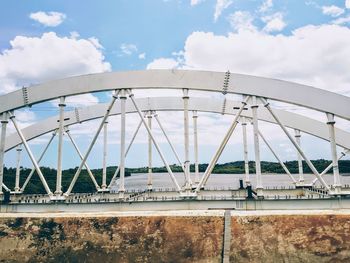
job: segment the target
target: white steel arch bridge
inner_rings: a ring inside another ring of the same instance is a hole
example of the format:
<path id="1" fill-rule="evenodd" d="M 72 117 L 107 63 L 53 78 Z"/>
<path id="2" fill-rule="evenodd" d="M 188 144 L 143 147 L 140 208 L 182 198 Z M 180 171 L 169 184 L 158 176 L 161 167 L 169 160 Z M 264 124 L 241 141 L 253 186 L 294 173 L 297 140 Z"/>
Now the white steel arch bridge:
<path id="1" fill-rule="evenodd" d="M 48 205 L 53 204 L 99 204 L 107 200 L 111 203 L 117 203 L 120 209 L 130 209 L 127 204 L 137 201 L 145 201 L 139 207 L 155 200 L 173 202 L 178 209 L 191 207 L 210 208 L 213 204 L 207 205 L 208 199 L 214 200 L 219 196 L 224 203 L 217 202 L 214 206 L 226 206 L 230 207 L 235 203 L 235 209 L 261 206 L 271 207 L 267 200 L 281 200 L 279 196 L 285 196 L 284 200 L 293 200 L 293 204 L 302 203 L 301 207 L 310 208 L 310 195 L 315 207 L 332 206 L 347 207 L 350 193 L 340 179 L 338 161 L 346 155 L 350 148 L 350 133 L 335 127 L 335 116 L 350 121 L 350 97 L 295 83 L 278 80 L 231 73 L 181 70 L 147 70 L 145 71 L 101 73 L 68 78 L 21 89 L 0 97 L 1 130 L 0 145 L 0 193 L 10 190 L 13 196 L 10 204 L 3 205 L 1 209 L 20 210 L 32 203 Z M 250 190 L 240 189 L 223 190 L 216 193 L 204 188 L 217 162 L 238 124 L 242 124 L 245 168 L 245 182 Z M 104 133 L 104 150 L 108 143 L 107 137 L 108 117 L 120 114 L 120 163 L 111 182 L 106 182 L 106 149 L 104 154 L 102 185 L 99 185 L 87 164 L 87 160 L 100 133 Z M 201 112 L 208 112 L 217 114 L 232 115 L 232 121 L 216 150 L 204 174 L 200 175 L 198 169 L 198 137 L 197 122 Z M 138 131 L 141 126 L 146 128 L 148 135 L 148 154 L 149 166 L 148 184 L 143 192 L 131 195 L 130 189 L 125 189 L 125 159 Z M 259 121 L 268 122 L 279 126 L 294 146 L 298 154 L 299 178 L 292 175 L 274 149 L 273 143 L 267 141 L 259 128 Z M 261 140 L 266 144 L 291 180 L 291 189 L 279 192 L 269 190 L 264 187 L 260 161 L 260 146 Z M 333 162 L 323 171 L 318 171 L 304 152 L 300 143 L 301 132 L 309 134 L 329 142 Z M 59 99 L 58 115 L 36 123 L 23 129 L 19 128 L 15 114 L 16 110 L 54 99 Z M 165 111 L 183 111 L 184 143 L 184 160 L 181 160 L 157 115 Z M 80 165 L 67 189 L 62 190 L 62 154 L 64 133 L 68 136 L 81 159 Z M 101 91 L 114 91 L 108 104 L 99 104 L 69 112 L 64 110 L 66 97 Z M 100 118 L 100 124 L 97 128 L 86 153 L 82 154 L 69 131 L 69 126 Z M 40 168 L 40 162 L 49 146 L 55 136 L 58 136 L 56 189 L 50 189 Z M 161 158 L 174 185 L 174 190 L 152 191 L 152 144 Z M 180 186 L 152 130 L 152 118 L 157 122 L 181 167 L 185 178 L 185 184 Z M 3 170 L 5 153 L 16 148 L 18 156 L 15 187 L 12 192 L 3 182 L 4 175 Z M 269 101 L 278 101 L 319 111 L 326 115 L 328 121 L 324 123 L 295 113 L 273 108 Z M 256 179 L 256 188 L 251 190 L 248 162 L 246 124 L 253 124 Z M 85 167 L 96 188 L 96 194 L 77 195 L 71 192 L 81 172 Z M 178 89 L 183 91 L 183 97 L 167 97 L 135 98 L 133 91 L 145 89 Z M 27 152 L 33 164 L 33 169 L 23 185 L 19 185 L 20 149 L 21 144 Z M 22 193 L 36 170 L 47 194 L 33 197 Z M 212 99 L 188 96 L 192 90 L 196 91 L 242 95 L 240 101 Z M 40 157 L 36 158 L 31 151 L 28 141 L 48 133 L 53 133 Z M 129 113 L 137 113 L 141 119 L 128 147 L 125 139 L 126 127 L 125 120 Z M 302 168 L 303 159 L 314 174 L 314 181 L 304 182 Z M 195 160 L 190 160 L 190 113 L 192 111 L 194 151 Z M 327 183 L 323 177 L 331 168 L 333 172 L 333 184 Z M 118 190 L 115 194 L 110 191 L 118 173 L 120 174 Z M 195 179 L 191 181 L 190 170 L 190 162 L 195 164 Z M 7 134 L 8 121 L 13 123 L 16 133 Z M 344 149 L 340 156 L 337 155 L 337 145 Z M 321 185 L 320 190 L 314 186 L 318 180 Z M 294 129 L 296 134 L 291 134 L 288 128 Z"/>

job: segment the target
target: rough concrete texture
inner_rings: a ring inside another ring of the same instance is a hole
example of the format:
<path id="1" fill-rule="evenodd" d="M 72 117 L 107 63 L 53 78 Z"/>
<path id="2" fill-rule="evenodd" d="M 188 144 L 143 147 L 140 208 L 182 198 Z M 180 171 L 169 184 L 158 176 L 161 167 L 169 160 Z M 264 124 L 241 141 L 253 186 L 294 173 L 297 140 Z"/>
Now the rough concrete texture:
<path id="1" fill-rule="evenodd" d="M 36 216 L 27 215 L 6 217 L 3 213 L 0 217 L 0 262 L 163 262 L 222 262 L 223 230 L 224 217 L 222 213 L 215 212 L 200 214 L 191 213 L 162 214 L 137 216 L 128 214 L 110 214 L 94 216 L 88 215 L 58 215 Z M 232 237 L 231 241 L 230 262 L 350 262 L 350 213 L 318 214 L 299 214 L 237 213 L 233 212 L 231 226 Z"/>
<path id="2" fill-rule="evenodd" d="M 5 262 L 132 262 L 220 262 L 221 256 L 223 221 L 222 217 L 157 217 L 140 217 L 74 218 L 24 218 L 0 219 L 0 259 Z"/>
<path id="3" fill-rule="evenodd" d="M 286 215 L 240 216 L 232 218 L 231 227 L 232 234 L 230 262 L 311 262 L 350 262 L 350 215 Z"/>

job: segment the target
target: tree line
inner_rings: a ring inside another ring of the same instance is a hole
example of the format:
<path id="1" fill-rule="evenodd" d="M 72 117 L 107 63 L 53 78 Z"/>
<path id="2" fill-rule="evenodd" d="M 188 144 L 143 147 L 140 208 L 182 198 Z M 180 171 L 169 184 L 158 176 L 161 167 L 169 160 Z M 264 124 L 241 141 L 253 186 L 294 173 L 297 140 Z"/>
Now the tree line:
<path id="1" fill-rule="evenodd" d="M 244 164 L 243 160 L 216 165 L 213 171 L 214 174 L 244 174 Z M 73 189 L 73 192 L 82 193 L 88 193 L 95 192 L 96 190 L 86 170 L 83 169 Z M 24 192 L 25 194 L 42 193 L 46 193 L 44 188 L 37 173 L 35 172 L 32 177 Z M 275 162 L 261 161 L 261 168 L 263 173 L 269 173 L 284 174 L 285 172 L 279 163 Z M 56 187 L 56 177 L 57 173 L 56 169 L 45 167 L 40 167 L 51 190 L 53 191 Z M 68 188 L 70 183 L 78 168 L 77 166 L 76 168 L 67 169 L 62 172 L 62 191 L 66 191 Z M 4 167 L 4 182 L 10 189 L 14 189 L 16 169 Z M 328 160 L 321 159 L 311 161 L 318 171 L 321 172 L 332 162 Z M 139 173 L 148 173 L 148 167 L 141 167 L 139 168 L 126 168 L 125 175 L 127 177 Z M 339 160 L 339 169 L 341 174 L 350 174 L 350 160 Z M 298 173 L 298 161 L 287 161 L 285 164 L 291 173 Z M 28 168 L 21 168 L 20 185 L 21 187 L 32 170 Z M 117 168 L 116 166 L 107 167 L 107 184 L 109 183 Z M 102 181 L 102 169 L 93 169 L 91 170 L 100 185 Z M 154 173 L 162 173 L 167 172 L 166 167 L 154 167 L 152 169 Z M 250 173 L 255 173 L 255 163 L 251 160 L 249 163 L 249 169 Z M 182 172 L 181 166 L 173 164 L 171 168 L 173 172 Z M 303 163 L 303 169 L 304 173 L 312 173 L 310 169 L 304 161 Z M 209 164 L 199 164 L 199 172 L 203 173 Z M 190 171 L 194 172 L 195 168 L 192 163 L 190 166 Z M 333 172 L 331 168 L 328 172 L 329 173 Z"/>

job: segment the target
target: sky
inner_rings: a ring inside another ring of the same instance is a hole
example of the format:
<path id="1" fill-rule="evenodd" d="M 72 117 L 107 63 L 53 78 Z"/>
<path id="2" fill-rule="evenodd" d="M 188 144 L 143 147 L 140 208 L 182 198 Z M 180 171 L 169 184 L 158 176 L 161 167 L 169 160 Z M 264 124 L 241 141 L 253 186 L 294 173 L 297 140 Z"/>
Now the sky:
<path id="1" fill-rule="evenodd" d="M 27 86 L 65 77 L 100 72 L 154 69 L 183 69 L 225 71 L 282 79 L 309 85 L 350 96 L 350 28 L 350 1 L 312 0 L 144 0 L 103 0 L 97 1 L 89 0 L 61 1 L 47 0 L 2 0 L 0 11 L 0 95 Z M 200 162 L 208 162 L 229 127 L 232 117 L 202 113 L 199 117 Z M 31 109 L 16 110 L 17 121 L 24 127 L 58 113 L 57 100 L 36 105 Z M 283 160 L 296 160 L 296 152 L 278 127 L 261 122 L 261 127 Z M 183 159 L 183 130 L 181 113 L 169 113 L 160 117 L 179 154 Z M 144 128 L 138 136 L 126 162 L 129 167 L 147 166 L 147 136 Z M 303 147 L 310 159 L 330 158 L 330 146 L 325 142 L 303 134 L 302 139 Z M 111 93 L 100 93 L 68 97 L 66 111 L 109 101 Z M 117 165 L 119 161 L 119 117 L 112 117 L 109 128 L 108 165 Z M 97 120 L 72 127 L 72 133 L 82 151 L 86 150 L 99 121 Z M 243 160 L 242 137 L 241 130 L 237 129 L 219 162 Z M 66 137 L 64 151 L 64 168 L 79 166 L 79 159 Z M 89 165 L 94 168 L 102 166 L 102 138 L 99 139 L 88 161 Z M 154 132 L 171 164 L 177 162 L 159 129 Z M 57 144 L 55 139 L 42 164 L 55 168 Z M 43 136 L 29 143 L 35 155 L 39 155 L 49 137 Z M 325 122 L 325 115 L 289 105 L 289 109 Z M 129 140 L 139 120 L 135 114 L 127 117 L 127 141 Z M 273 156 L 261 142 L 262 160 L 274 161 Z M 14 166 L 16 158 L 15 150 L 6 154 L 6 165 Z M 249 157 L 253 161 L 253 135 L 249 126 Z M 348 123 L 337 119 L 337 126 L 349 131 Z M 181 96 L 180 92 L 164 91 L 161 95 Z M 23 166 L 31 166 L 28 157 L 23 153 Z M 161 165 L 161 161 L 155 152 L 154 165 Z M 13 126 L 9 125 L 9 133 L 14 132 Z M 157 96 L 155 92 L 149 92 L 149 96 Z M 281 103 L 275 107 L 287 108 Z M 145 97 L 145 92 L 136 95 Z M 193 141 L 191 136 L 191 153 Z"/>

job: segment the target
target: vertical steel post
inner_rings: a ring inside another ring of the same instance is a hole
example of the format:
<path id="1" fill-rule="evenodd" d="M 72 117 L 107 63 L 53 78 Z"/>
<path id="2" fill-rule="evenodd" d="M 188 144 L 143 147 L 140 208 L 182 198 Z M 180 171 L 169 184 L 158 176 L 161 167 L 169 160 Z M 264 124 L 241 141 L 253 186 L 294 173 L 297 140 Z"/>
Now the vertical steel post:
<path id="1" fill-rule="evenodd" d="M 57 169 L 56 189 L 55 194 L 57 195 L 61 195 L 62 193 L 62 160 L 63 140 L 63 135 L 64 129 L 63 131 L 64 125 L 64 107 L 66 106 L 65 101 L 65 97 L 60 97 L 59 108 L 59 118 L 58 137 L 58 150 Z"/>
<path id="2" fill-rule="evenodd" d="M 132 138 L 127 148 L 125 153 L 125 157 L 127 157 L 128 153 L 131 148 L 131 147 L 142 124 L 142 122 L 141 120 L 139 124 L 138 124 L 137 128 L 134 133 Z M 109 189 L 116 178 L 120 170 L 120 166 L 119 165 L 115 172 L 108 186 Z"/>
<path id="3" fill-rule="evenodd" d="M 78 147 L 76 143 L 70 133 L 69 129 L 67 127 L 66 132 L 66 133 L 70 140 L 72 144 L 75 149 L 81 160 L 83 160 L 83 156 Z M 97 182 L 88 165 L 86 161 L 84 165 L 87 171 L 87 172 L 91 179 L 94 184 L 97 191 L 101 189 L 100 188 Z"/>
<path id="4" fill-rule="evenodd" d="M 193 121 L 194 139 L 194 149 L 195 167 L 195 183 L 198 184 L 200 179 L 199 176 L 199 168 L 198 151 L 198 130 L 197 123 L 198 115 L 197 111 L 193 111 Z"/>
<path id="5" fill-rule="evenodd" d="M 216 151 L 209 164 L 200 181 L 196 188 L 195 192 L 199 192 L 204 185 L 205 185 L 215 166 L 218 160 L 226 146 L 234 131 L 238 123 L 238 119 L 239 119 L 242 112 L 247 104 L 247 100 L 248 101 L 250 97 L 248 96 L 242 101 L 242 105 L 236 114 L 232 123 L 225 135 L 220 145 Z"/>
<path id="6" fill-rule="evenodd" d="M 185 190 L 189 191 L 190 189 L 191 191 L 190 178 L 190 172 L 189 143 L 189 121 L 188 106 L 189 100 L 188 89 L 183 89 L 183 93 L 184 113 L 184 129 L 185 157 L 184 167 L 185 169 Z"/>
<path id="7" fill-rule="evenodd" d="M 150 135 L 148 133 L 148 181 L 147 179 L 148 190 L 152 190 L 152 145 L 152 139 Z M 148 126 L 152 131 L 152 113 L 150 110 L 147 115 L 148 122 Z"/>
<path id="8" fill-rule="evenodd" d="M 28 144 L 22 132 L 18 126 L 17 121 L 16 123 L 15 116 L 10 112 L 8 112 L 10 118 L 21 140 L 23 145 L 27 152 L 32 162 L 41 181 L 46 191 L 49 196 L 52 196 L 52 193 L 45 179 L 44 175 L 43 175 L 37 162 L 34 157 L 33 153 L 32 153 Z"/>
<path id="9" fill-rule="evenodd" d="M 300 147 L 290 134 L 286 128 L 282 123 L 278 117 L 274 112 L 265 98 L 260 98 L 262 101 L 265 107 L 270 113 L 280 127 L 300 154 L 314 174 L 325 188 L 328 191 L 330 191 L 330 187 L 328 185 L 320 175 L 315 167 L 312 163 L 307 157 Z"/>
<path id="10" fill-rule="evenodd" d="M 245 181 L 246 185 L 250 185 L 251 184 L 250 180 L 249 167 L 248 153 L 247 138 L 247 124 L 246 119 L 247 118 L 243 117 L 241 119 L 242 130 L 243 138 L 243 143 L 244 161 L 245 177 Z"/>
<path id="11" fill-rule="evenodd" d="M 39 164 L 44 156 L 46 152 L 53 140 L 57 133 L 57 130 L 55 130 L 52 134 L 52 135 L 44 149 L 40 156 L 39 155 L 38 164 Z M 26 179 L 20 191 L 23 193 L 26 187 L 29 182 L 35 171 L 35 167 L 33 167 L 30 173 Z"/>
<path id="12" fill-rule="evenodd" d="M 123 88 L 119 94 L 121 114 L 121 120 L 120 124 L 121 129 L 120 144 L 120 173 L 119 194 L 119 198 L 122 199 L 124 198 L 125 186 L 125 127 L 126 129 L 125 124 L 126 124 L 125 119 L 126 111 L 125 107 L 127 96 L 126 97 L 126 92 Z"/>
<path id="13" fill-rule="evenodd" d="M 1 125 L 1 129 L 0 148 L 0 195 L 3 194 L 3 190 L 2 189 L 3 185 L 4 165 L 5 144 L 7 127 L 8 121 L 8 115 L 5 111 L 3 114 L 2 112 Z"/>
<path id="14" fill-rule="evenodd" d="M 101 186 L 104 191 L 107 187 L 106 179 L 107 177 L 107 146 L 108 128 L 108 121 L 106 120 L 104 124 L 103 143 L 103 163 L 102 180 L 102 184 Z"/>
<path id="15" fill-rule="evenodd" d="M 21 169 L 20 165 L 21 159 L 21 154 L 22 150 L 21 145 L 18 145 L 16 149 L 17 155 L 16 165 L 16 169 L 15 186 L 14 191 L 16 192 L 20 192 L 19 181 L 20 183 L 20 171 Z"/>
<path id="16" fill-rule="evenodd" d="M 254 138 L 254 143 L 255 163 L 257 182 L 256 188 L 258 197 L 262 197 L 263 195 L 262 175 L 261 172 L 260 152 L 259 139 L 258 119 L 257 112 L 258 108 L 258 104 L 256 96 L 252 96 L 252 103 L 251 107 L 252 111 L 252 115 L 253 121 L 252 119 Z"/>
<path id="17" fill-rule="evenodd" d="M 333 185 L 334 189 L 334 194 L 340 194 L 341 192 L 341 184 L 340 179 L 338 162 L 336 145 L 335 136 L 335 129 L 334 125 L 335 125 L 334 115 L 329 113 L 326 113 L 327 118 L 328 122 L 327 123 L 329 130 L 329 139 L 331 148 L 332 160 L 333 171 L 334 183 Z"/>
<path id="18" fill-rule="evenodd" d="M 86 152 L 82 161 L 71 182 L 71 183 L 68 188 L 64 195 L 67 196 L 70 194 L 75 184 L 88 157 L 103 127 L 104 123 L 108 117 L 110 112 L 112 109 L 119 93 L 118 90 L 113 96 L 112 100 L 109 105 L 103 118 L 95 134 L 89 147 L 88 148 L 87 152 Z"/>
<path id="19" fill-rule="evenodd" d="M 299 180 L 299 184 L 301 187 L 304 183 L 304 178 L 303 169 L 302 158 L 299 152 L 297 151 L 298 164 Z M 300 148 L 301 146 L 301 135 L 300 130 L 295 129 L 295 135 L 296 143 L 297 143 Z"/>
<path id="20" fill-rule="evenodd" d="M 162 160 L 172 180 L 175 185 L 177 191 L 180 192 L 181 192 L 181 188 L 178 183 L 171 169 L 162 152 L 157 142 L 154 137 L 152 132 L 149 128 L 145 120 L 142 115 L 142 113 L 135 101 L 134 96 L 131 92 L 129 92 L 129 96 L 134 106 L 138 113 L 141 120 L 148 133 L 151 137 L 154 145 Z"/>

